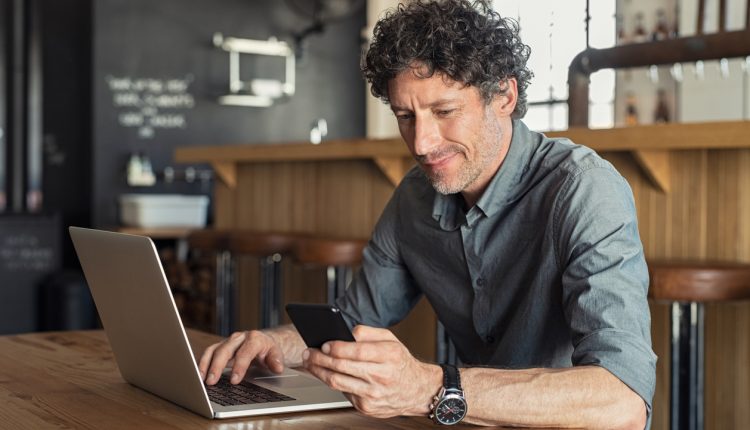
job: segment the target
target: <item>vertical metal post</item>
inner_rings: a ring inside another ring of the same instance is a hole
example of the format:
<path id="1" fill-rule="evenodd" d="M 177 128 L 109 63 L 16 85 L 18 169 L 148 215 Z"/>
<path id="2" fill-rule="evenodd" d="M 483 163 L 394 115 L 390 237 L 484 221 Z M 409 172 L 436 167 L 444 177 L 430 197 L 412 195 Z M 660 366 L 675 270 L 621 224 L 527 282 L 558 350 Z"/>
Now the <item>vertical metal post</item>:
<path id="1" fill-rule="evenodd" d="M 704 304 L 695 302 L 685 303 L 674 302 L 671 309 L 672 326 L 671 353 L 670 427 L 675 430 L 702 430 L 704 418 L 703 408 L 704 404 Z"/>
<path id="2" fill-rule="evenodd" d="M 260 328 L 268 328 L 278 326 L 280 322 L 280 310 L 282 298 L 281 267 L 282 255 L 275 252 L 275 254 L 260 258 L 260 297 L 259 301 L 260 305 Z"/>
<path id="3" fill-rule="evenodd" d="M 27 166 L 25 157 L 26 129 L 26 112 L 27 66 L 26 55 L 27 37 L 26 0 L 12 0 L 11 13 L 11 22 L 9 26 L 8 84 L 9 114 L 8 126 L 6 132 L 9 142 L 7 159 L 9 171 L 8 199 L 12 211 L 21 212 L 25 211 L 25 171 Z"/>
<path id="4" fill-rule="evenodd" d="M 235 289 L 233 261 L 230 252 L 226 251 L 221 251 L 216 253 L 216 278 L 215 282 L 216 294 L 216 319 L 217 333 L 222 336 L 227 336 L 235 330 Z"/>
<path id="5" fill-rule="evenodd" d="M 25 149 L 26 167 L 24 205 L 26 210 L 32 212 L 38 212 L 42 210 L 42 177 L 43 173 L 42 160 L 43 109 L 42 102 L 43 85 L 42 66 L 42 44 L 39 0 L 26 0 L 27 8 L 27 54 L 26 87 L 27 106 L 25 126 L 26 130 L 26 145 Z"/>
<path id="6" fill-rule="evenodd" d="M 8 110 L 6 106 L 9 88 L 7 75 L 9 47 L 10 33 L 7 29 L 11 28 L 10 15 L 11 5 L 9 1 L 5 0 L 0 0 L 0 213 L 5 211 L 7 204 L 7 179 L 6 177 L 8 170 L 6 135 L 7 137 L 7 118 Z"/>
<path id="7" fill-rule="evenodd" d="M 329 266 L 326 268 L 327 302 L 329 305 L 335 303 L 336 295 L 336 270 L 335 266 Z"/>

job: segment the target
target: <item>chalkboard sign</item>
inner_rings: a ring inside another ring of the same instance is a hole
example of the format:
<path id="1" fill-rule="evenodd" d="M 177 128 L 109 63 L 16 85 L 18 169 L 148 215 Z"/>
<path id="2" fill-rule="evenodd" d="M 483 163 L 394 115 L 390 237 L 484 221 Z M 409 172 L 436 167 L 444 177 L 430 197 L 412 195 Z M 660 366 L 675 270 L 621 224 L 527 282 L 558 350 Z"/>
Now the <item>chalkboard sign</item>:
<path id="1" fill-rule="evenodd" d="M 195 98 L 189 91 L 193 76 L 189 74 L 183 78 L 162 79 L 158 78 L 140 78 L 107 76 L 106 80 L 112 96 L 112 107 L 118 111 L 117 117 L 119 125 L 126 128 L 137 128 L 139 138 L 154 138 L 156 129 L 187 129 L 186 110 L 195 107 Z"/>
<path id="2" fill-rule="evenodd" d="M 61 229 L 58 216 L 34 215 L 0 215 L 0 334 L 36 331 L 38 318 L 38 292 L 40 283 L 60 268 L 60 259 Z"/>

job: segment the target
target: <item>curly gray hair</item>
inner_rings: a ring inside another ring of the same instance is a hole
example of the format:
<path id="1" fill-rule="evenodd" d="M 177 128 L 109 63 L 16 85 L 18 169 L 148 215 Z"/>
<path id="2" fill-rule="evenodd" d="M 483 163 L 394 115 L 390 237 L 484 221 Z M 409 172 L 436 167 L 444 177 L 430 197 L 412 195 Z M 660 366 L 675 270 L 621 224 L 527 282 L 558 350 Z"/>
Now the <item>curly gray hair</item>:
<path id="1" fill-rule="evenodd" d="M 371 85 L 371 93 L 388 104 L 388 82 L 403 70 L 418 65 L 426 68 L 419 70 L 421 77 L 429 77 L 437 72 L 465 85 L 477 87 L 485 102 L 489 103 L 496 94 L 503 94 L 507 89 L 507 79 L 516 78 L 519 97 L 512 117 L 521 119 L 527 111 L 526 89 L 533 74 L 526 66 L 531 49 L 520 41 L 518 23 L 511 19 L 503 18 L 489 6 L 485 0 L 470 1 L 466 0 L 416 0 L 388 12 L 375 26 L 373 40 L 361 63 L 361 69 L 365 78 Z"/>

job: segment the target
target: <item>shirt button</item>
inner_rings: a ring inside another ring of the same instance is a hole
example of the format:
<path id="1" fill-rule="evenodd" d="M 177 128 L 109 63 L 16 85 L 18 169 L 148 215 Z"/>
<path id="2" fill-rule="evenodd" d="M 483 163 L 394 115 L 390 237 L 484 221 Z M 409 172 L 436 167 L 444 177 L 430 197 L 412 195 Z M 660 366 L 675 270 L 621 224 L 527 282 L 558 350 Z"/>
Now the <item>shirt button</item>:
<path id="1" fill-rule="evenodd" d="M 493 336 L 490 335 L 485 338 L 486 343 L 490 344 L 494 343 L 495 339 Z"/>
<path id="2" fill-rule="evenodd" d="M 484 278 L 478 278 L 476 281 L 476 285 L 480 287 L 483 287 L 485 285 L 485 281 Z"/>

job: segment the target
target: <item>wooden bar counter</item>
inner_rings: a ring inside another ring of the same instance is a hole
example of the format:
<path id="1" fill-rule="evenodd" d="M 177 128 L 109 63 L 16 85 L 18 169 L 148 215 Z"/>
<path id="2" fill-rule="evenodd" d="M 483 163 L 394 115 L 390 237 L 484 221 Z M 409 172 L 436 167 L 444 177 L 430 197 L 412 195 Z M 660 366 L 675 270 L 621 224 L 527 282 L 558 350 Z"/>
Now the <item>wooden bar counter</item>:
<path id="1" fill-rule="evenodd" d="M 703 259 L 750 262 L 750 121 L 712 123 L 670 124 L 601 130 L 576 129 L 546 134 L 568 137 L 575 142 L 589 146 L 613 163 L 628 180 L 634 192 L 642 241 L 648 259 Z M 263 230 L 296 231 L 343 237 L 367 238 L 396 184 L 412 164 L 407 148 L 400 139 L 378 140 L 325 141 L 322 145 L 298 144 L 187 147 L 176 150 L 175 161 L 211 163 L 220 178 L 215 187 L 215 219 L 217 227 L 239 227 Z M 750 428 L 750 408 L 745 407 L 750 396 L 750 303 L 708 305 L 706 312 L 706 429 Z M 668 428 L 669 313 L 666 305 L 654 303 L 652 307 L 652 331 L 655 352 L 659 355 L 654 429 Z M 395 331 L 420 358 L 434 358 L 434 317 L 429 307 L 423 304 Z M 293 273 L 287 298 L 314 298 L 308 278 Z"/>
<path id="2" fill-rule="evenodd" d="M 351 409 L 283 414 L 220 420 L 209 420 L 149 393 L 126 383 L 119 373 L 104 331 L 74 331 L 38 333 L 0 337 L 0 428 L 18 430 L 69 429 L 180 429 L 187 430 L 300 429 L 419 429 L 433 425 L 427 417 L 399 417 L 384 420 L 366 417 Z M 190 330 L 188 334 L 195 351 L 201 351 L 218 337 Z M 456 428 L 477 428 L 464 424 Z"/>

